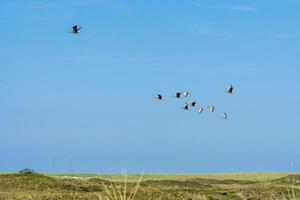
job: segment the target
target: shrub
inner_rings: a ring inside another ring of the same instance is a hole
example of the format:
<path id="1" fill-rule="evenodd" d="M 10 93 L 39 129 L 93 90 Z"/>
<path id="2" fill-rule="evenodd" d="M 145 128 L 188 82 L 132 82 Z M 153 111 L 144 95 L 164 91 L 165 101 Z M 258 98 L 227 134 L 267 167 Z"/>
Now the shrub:
<path id="1" fill-rule="evenodd" d="M 35 170 L 28 168 L 26 168 L 19 171 L 20 174 L 35 174 L 37 173 L 33 171 Z"/>

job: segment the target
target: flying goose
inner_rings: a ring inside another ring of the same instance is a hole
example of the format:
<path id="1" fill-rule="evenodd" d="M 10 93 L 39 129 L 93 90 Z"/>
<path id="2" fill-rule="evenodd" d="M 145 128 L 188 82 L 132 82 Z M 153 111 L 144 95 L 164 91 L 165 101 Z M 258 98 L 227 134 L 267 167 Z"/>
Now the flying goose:
<path id="1" fill-rule="evenodd" d="M 225 111 L 225 113 L 223 113 L 223 117 L 226 121 L 228 119 L 228 115 Z"/>
<path id="2" fill-rule="evenodd" d="M 192 101 L 190 105 L 191 107 L 195 107 L 197 102 L 196 101 Z"/>
<path id="3" fill-rule="evenodd" d="M 154 98 L 158 100 L 163 100 L 163 96 L 161 94 L 157 94 Z"/>
<path id="4" fill-rule="evenodd" d="M 203 106 L 202 108 L 201 106 L 198 110 L 198 114 L 199 112 L 201 114 L 204 110 Z"/>
<path id="5" fill-rule="evenodd" d="M 181 98 L 181 92 L 176 92 L 174 96 L 171 97 L 177 98 Z"/>
<path id="6" fill-rule="evenodd" d="M 184 91 L 183 94 L 184 97 L 186 97 L 190 94 L 192 94 L 188 91 Z"/>
<path id="7" fill-rule="evenodd" d="M 215 110 L 215 106 L 209 106 L 208 109 L 212 112 L 216 111 Z"/>
<path id="8" fill-rule="evenodd" d="M 228 87 L 226 91 L 227 93 L 232 94 L 234 89 L 235 88 L 231 85 L 229 86 Z"/>
<path id="9" fill-rule="evenodd" d="M 181 108 L 185 110 L 190 110 L 189 105 L 188 103 L 185 103 L 183 107 Z"/>
<path id="10" fill-rule="evenodd" d="M 81 32 L 80 31 L 80 30 L 82 27 L 75 25 L 72 27 L 72 33 L 76 34 Z"/>

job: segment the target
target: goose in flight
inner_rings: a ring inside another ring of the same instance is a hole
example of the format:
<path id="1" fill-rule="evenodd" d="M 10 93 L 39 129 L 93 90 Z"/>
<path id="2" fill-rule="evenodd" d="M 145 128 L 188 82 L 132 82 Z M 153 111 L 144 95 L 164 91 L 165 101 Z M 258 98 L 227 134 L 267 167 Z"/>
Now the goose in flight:
<path id="1" fill-rule="evenodd" d="M 192 101 L 190 105 L 191 107 L 195 107 L 197 102 L 196 101 Z"/>
<path id="2" fill-rule="evenodd" d="M 186 97 L 190 94 L 192 94 L 188 91 L 184 91 L 183 94 L 184 97 Z"/>
<path id="3" fill-rule="evenodd" d="M 80 30 L 82 27 L 75 25 L 72 27 L 72 33 L 76 34 L 80 33 Z"/>
<path id="4" fill-rule="evenodd" d="M 157 94 L 154 98 L 158 100 L 163 100 L 163 96 L 161 94 Z"/>
<path id="5" fill-rule="evenodd" d="M 176 92 L 174 96 L 171 97 L 177 98 L 181 98 L 181 92 Z"/>
<path id="6" fill-rule="evenodd" d="M 226 91 L 227 93 L 232 94 L 234 89 L 235 88 L 231 85 L 229 86 L 228 87 Z"/>
<path id="7" fill-rule="evenodd" d="M 215 110 L 215 106 L 209 106 L 208 109 L 212 112 L 216 111 Z"/>
<path id="8" fill-rule="evenodd" d="M 188 102 L 187 104 L 186 102 L 182 108 L 185 110 L 190 110 Z"/>
<path id="9" fill-rule="evenodd" d="M 204 110 L 203 106 L 202 108 L 201 106 L 198 110 L 198 114 L 199 112 L 201 114 Z"/>

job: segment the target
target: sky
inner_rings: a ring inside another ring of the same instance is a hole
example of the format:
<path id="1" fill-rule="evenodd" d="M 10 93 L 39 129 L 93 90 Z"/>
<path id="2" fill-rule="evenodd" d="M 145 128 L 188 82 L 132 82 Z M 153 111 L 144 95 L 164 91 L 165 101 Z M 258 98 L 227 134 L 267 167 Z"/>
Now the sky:
<path id="1" fill-rule="evenodd" d="M 280 1 L 238 0 L 153 0 L 149 1 L 95 0 L 0 0 L 0 93 L 0 172 L 13 172 L 25 168 L 31 168 L 38 172 L 51 173 L 119 173 L 125 169 L 130 173 L 223 173 L 246 172 L 284 172 L 300 170 L 300 83 L 300 25 L 299 0 Z M 198 114 L 195 110 L 185 111 L 179 108 L 185 103 L 196 99 L 200 106 L 216 105 L 216 112 Z M 171 97 L 176 91 L 190 90 L 191 94 L 189 98 L 177 100 Z M 83 27 L 80 34 L 70 34 L 71 27 L 76 24 Z M 230 83 L 236 88 L 234 94 L 228 95 L 224 91 Z M 158 92 L 166 99 L 160 103 L 153 98 Z M 229 120 L 223 120 L 221 116 L 223 112 L 229 113 Z"/>

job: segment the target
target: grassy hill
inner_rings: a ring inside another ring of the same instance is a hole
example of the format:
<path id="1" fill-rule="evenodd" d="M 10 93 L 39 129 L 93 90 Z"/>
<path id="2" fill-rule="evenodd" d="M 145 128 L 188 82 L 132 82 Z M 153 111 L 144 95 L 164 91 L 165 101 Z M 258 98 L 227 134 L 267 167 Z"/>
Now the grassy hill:
<path id="1" fill-rule="evenodd" d="M 0 200 L 27 199 L 31 199 L 42 200 L 47 199 L 56 200 L 61 199 L 72 200 L 76 199 L 115 200 L 208 200 L 236 200 L 255 199 L 259 200 L 264 199 L 282 199 L 291 200 L 300 199 L 300 175 L 269 173 L 271 174 L 228 174 L 194 175 L 144 175 L 142 181 L 139 181 L 141 175 L 126 175 L 126 182 L 123 175 L 102 175 L 101 178 L 97 175 L 70 175 L 64 174 L 58 175 L 22 174 L 4 174 L 0 175 Z"/>
<path id="2" fill-rule="evenodd" d="M 143 180 L 183 180 L 197 178 L 212 179 L 223 180 L 227 179 L 238 180 L 261 181 L 265 181 L 277 179 L 284 177 L 289 175 L 289 173 L 233 173 L 227 174 L 147 174 L 143 175 Z M 47 176 L 57 178 L 61 178 L 72 177 L 84 179 L 95 178 L 101 178 L 109 180 L 120 181 L 124 180 L 122 174 L 44 174 Z M 128 181 L 137 181 L 141 175 L 139 174 L 129 174 L 128 177 Z"/>

